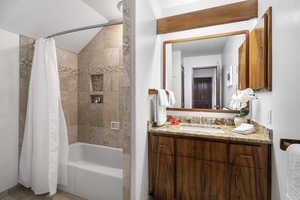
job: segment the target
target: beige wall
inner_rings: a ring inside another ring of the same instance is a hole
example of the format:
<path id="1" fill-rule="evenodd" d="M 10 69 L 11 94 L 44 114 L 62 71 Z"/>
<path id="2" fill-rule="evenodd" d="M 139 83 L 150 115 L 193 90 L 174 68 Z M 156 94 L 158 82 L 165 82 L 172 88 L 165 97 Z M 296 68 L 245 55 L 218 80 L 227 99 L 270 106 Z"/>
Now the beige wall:
<path id="1" fill-rule="evenodd" d="M 122 35 L 123 25 L 104 27 L 78 55 L 79 66 L 78 93 L 78 103 L 79 107 L 78 114 L 78 122 L 79 126 L 78 141 L 83 142 L 121 148 L 122 146 L 122 125 L 123 101 L 123 84 Z M 101 91 L 94 91 L 92 85 L 92 75 L 103 75 L 103 80 L 99 81 L 99 84 L 103 86 Z M 103 103 L 95 103 L 91 101 L 91 95 L 96 95 L 103 95 Z M 120 130 L 111 130 L 111 121 L 120 122 Z"/>
<path id="2" fill-rule="evenodd" d="M 78 93 L 78 103 L 79 107 L 78 114 L 78 141 L 87 143 L 103 145 L 112 147 L 123 148 L 123 200 L 130 199 L 130 112 L 130 88 L 128 84 L 130 83 L 130 78 L 128 73 L 129 59 L 124 59 L 127 63 L 127 70 L 123 69 L 123 25 L 104 27 L 78 55 L 79 66 Z M 103 91 L 93 91 L 91 75 L 98 75 L 103 73 L 103 82 L 101 81 L 100 85 L 103 85 Z M 103 103 L 92 103 L 90 96 L 94 94 L 98 94 L 103 95 Z M 111 121 L 119 122 L 120 130 L 115 130 L 111 129 Z M 124 50 L 124 54 L 130 57 L 128 50 Z"/>
<path id="3" fill-rule="evenodd" d="M 67 123 L 69 144 L 73 143 L 77 141 L 77 129 L 78 124 L 77 113 L 78 110 L 77 101 L 78 76 L 77 55 L 73 53 L 57 48 L 58 70 L 59 70 L 61 95 L 63 108 Z M 19 136 L 20 149 L 23 139 L 23 135 L 25 122 L 27 103 L 28 92 L 31 69 L 34 51 L 34 40 L 25 36 L 20 36 L 20 67 L 19 71 L 20 75 L 19 88 L 20 94 L 19 101 L 20 99 L 19 118 L 19 131 L 20 137 Z"/>

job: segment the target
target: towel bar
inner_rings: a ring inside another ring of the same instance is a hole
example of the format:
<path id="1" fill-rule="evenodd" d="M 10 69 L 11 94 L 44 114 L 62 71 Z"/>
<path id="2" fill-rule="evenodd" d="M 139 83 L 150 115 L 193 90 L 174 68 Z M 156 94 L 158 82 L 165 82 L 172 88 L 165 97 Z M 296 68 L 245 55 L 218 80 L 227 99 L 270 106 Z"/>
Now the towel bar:
<path id="1" fill-rule="evenodd" d="M 148 92 L 148 94 L 153 95 L 153 94 L 157 94 L 158 90 L 157 92 L 157 89 L 149 89 Z M 169 94 L 167 90 L 165 90 L 167 95 Z"/>
<path id="2" fill-rule="evenodd" d="M 280 139 L 280 148 L 281 150 L 286 151 L 286 150 L 288 147 L 289 146 L 292 144 L 300 144 L 300 140 L 288 139 L 282 139 L 284 138 Z"/>

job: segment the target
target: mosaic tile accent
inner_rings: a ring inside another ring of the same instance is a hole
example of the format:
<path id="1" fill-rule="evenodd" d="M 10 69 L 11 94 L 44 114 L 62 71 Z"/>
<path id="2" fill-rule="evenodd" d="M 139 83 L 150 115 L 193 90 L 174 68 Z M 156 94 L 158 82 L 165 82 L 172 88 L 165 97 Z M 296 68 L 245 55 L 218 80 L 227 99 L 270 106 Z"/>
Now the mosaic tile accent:
<path id="1" fill-rule="evenodd" d="M 103 91 L 103 74 L 98 74 L 100 75 L 91 75 L 91 77 L 92 87 L 93 91 Z"/>
<path id="2" fill-rule="evenodd" d="M 64 73 L 76 75 L 78 74 L 78 70 L 77 69 L 73 69 L 69 67 L 65 67 L 60 65 L 58 65 L 58 72 L 60 73 Z"/>
<path id="3" fill-rule="evenodd" d="M 213 118 L 212 122 L 211 120 L 212 125 L 219 125 L 234 126 L 234 119 L 232 118 Z M 191 121 L 192 117 L 180 116 L 172 116 L 168 115 L 167 117 L 167 121 L 169 121 L 171 117 L 176 117 L 182 123 L 191 123 Z M 208 121 L 209 117 L 202 117 L 202 124 L 205 125 L 209 122 Z M 193 123 L 195 124 L 199 124 L 200 120 L 200 118 L 198 117 L 193 117 Z"/>
<path id="4" fill-rule="evenodd" d="M 87 68 L 79 69 L 78 74 L 81 75 L 85 75 L 89 74 L 93 75 L 109 73 L 116 72 L 122 72 L 123 70 L 123 66 L 121 65 L 119 66 L 109 66 L 97 68 Z"/>
<path id="5" fill-rule="evenodd" d="M 65 73 L 77 75 L 93 75 L 109 73 L 116 72 L 121 72 L 123 71 L 123 67 L 122 65 L 114 66 L 109 66 L 97 68 L 85 68 L 77 70 L 78 69 L 73 69 L 69 67 L 61 66 L 63 65 L 58 65 L 58 69 L 59 73 Z M 28 64 L 26 65 L 31 65 L 31 61 L 26 60 L 22 62 Z"/>

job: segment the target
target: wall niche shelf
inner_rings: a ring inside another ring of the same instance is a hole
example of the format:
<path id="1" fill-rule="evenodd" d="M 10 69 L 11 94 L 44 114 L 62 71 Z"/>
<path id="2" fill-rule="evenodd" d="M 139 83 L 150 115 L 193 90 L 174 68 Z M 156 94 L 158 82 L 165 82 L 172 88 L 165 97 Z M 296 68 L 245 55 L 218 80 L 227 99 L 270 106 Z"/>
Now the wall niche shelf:
<path id="1" fill-rule="evenodd" d="M 103 103 L 103 74 L 99 74 L 95 75 L 90 75 L 90 82 L 91 86 L 90 97 L 90 101 L 91 103 L 95 103 L 100 104 L 98 103 Z"/>
<path id="2" fill-rule="evenodd" d="M 103 95 L 97 95 L 93 94 L 95 95 L 90 95 L 90 97 L 91 103 L 95 103 L 100 104 L 98 103 L 103 103 Z"/>

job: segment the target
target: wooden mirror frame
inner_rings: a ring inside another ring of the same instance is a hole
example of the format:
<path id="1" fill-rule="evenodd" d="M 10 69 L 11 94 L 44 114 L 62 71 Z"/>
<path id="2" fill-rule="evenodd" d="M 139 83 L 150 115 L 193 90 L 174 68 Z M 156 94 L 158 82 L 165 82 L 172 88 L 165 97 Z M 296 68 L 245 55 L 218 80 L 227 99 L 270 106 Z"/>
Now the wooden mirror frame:
<path id="1" fill-rule="evenodd" d="M 172 43 L 186 42 L 190 41 L 208 39 L 216 38 L 221 37 L 231 36 L 245 34 L 246 50 L 246 69 L 249 69 L 249 31 L 247 30 L 240 30 L 242 31 L 238 31 L 225 33 L 210 35 L 205 36 L 188 38 L 173 40 L 164 41 L 163 44 L 163 89 L 167 89 L 166 86 L 166 59 L 166 45 Z M 229 113 L 239 113 L 239 110 L 222 110 L 206 109 L 186 108 L 167 108 L 167 110 L 180 111 L 185 111 L 204 112 L 210 112 Z M 249 81 L 249 78 L 248 80 L 245 81 Z"/>

